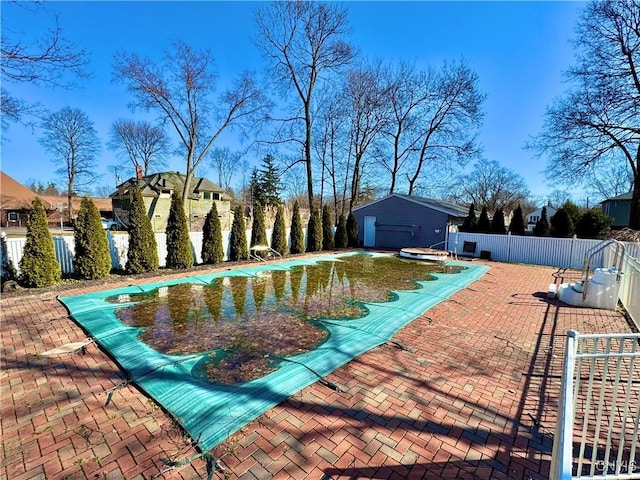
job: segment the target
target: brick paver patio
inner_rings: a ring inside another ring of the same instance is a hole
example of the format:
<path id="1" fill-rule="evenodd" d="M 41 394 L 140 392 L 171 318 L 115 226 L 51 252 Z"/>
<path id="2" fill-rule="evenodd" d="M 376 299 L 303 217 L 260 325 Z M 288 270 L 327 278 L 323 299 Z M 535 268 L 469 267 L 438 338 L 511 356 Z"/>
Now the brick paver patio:
<path id="1" fill-rule="evenodd" d="M 225 468 L 216 478 L 268 479 L 272 478 L 349 479 L 359 478 L 544 479 L 548 474 L 566 330 L 609 333 L 631 330 L 619 312 L 572 308 L 546 298 L 547 284 L 575 279 L 577 274 L 549 268 L 488 262 L 490 269 L 482 279 L 433 308 L 393 337 L 411 351 L 387 343 L 357 358 L 327 377 L 344 391 L 332 390 L 318 383 L 306 388 L 242 429 L 212 452 Z M 132 385 L 114 391 L 108 406 L 106 393 L 125 378 L 111 358 L 92 344 L 85 353 L 46 357 L 39 354 L 57 346 L 86 339 L 82 330 L 69 318 L 53 292 L 2 298 L 0 397 L 2 451 L 0 478 L 11 480 L 34 479 L 184 479 L 207 478 L 203 459 L 166 471 L 162 458 L 182 460 L 198 453 L 172 420 L 152 401 Z M 80 294 L 106 287 L 65 288 L 64 295 Z M 108 284 L 109 288 L 131 283 L 128 279 Z M 150 282 L 154 279 L 136 279 L 136 283 Z"/>

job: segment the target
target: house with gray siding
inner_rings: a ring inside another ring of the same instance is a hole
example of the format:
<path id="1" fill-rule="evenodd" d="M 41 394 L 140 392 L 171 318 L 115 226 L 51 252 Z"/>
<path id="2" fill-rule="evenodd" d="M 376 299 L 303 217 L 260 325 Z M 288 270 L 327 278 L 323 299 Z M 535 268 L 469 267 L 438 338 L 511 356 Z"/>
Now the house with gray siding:
<path id="1" fill-rule="evenodd" d="M 612 227 L 615 228 L 629 227 L 630 220 L 632 196 L 632 192 L 627 192 L 627 193 L 611 198 L 605 200 L 600 204 L 604 213 L 613 218 Z"/>
<path id="2" fill-rule="evenodd" d="M 399 194 L 395 193 L 381 199 L 353 209 L 353 213 L 358 223 L 360 244 L 364 247 L 398 249 L 412 247 L 431 247 L 444 250 L 450 229 L 462 224 L 468 212 L 468 208 L 463 207 L 441 200 Z"/>

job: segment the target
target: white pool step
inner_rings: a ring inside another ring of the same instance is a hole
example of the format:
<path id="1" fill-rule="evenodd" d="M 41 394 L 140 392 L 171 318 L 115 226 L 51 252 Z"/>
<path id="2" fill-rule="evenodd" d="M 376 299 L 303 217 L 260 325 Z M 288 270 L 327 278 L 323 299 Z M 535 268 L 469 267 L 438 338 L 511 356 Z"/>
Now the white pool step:
<path id="1" fill-rule="evenodd" d="M 598 268 L 594 271 L 594 275 L 587 279 L 586 291 L 588 291 L 584 299 L 583 296 L 585 286 L 582 281 L 568 283 L 564 283 L 560 285 L 549 284 L 548 298 L 558 297 L 563 302 L 570 305 L 613 310 L 617 307 L 619 289 L 621 284 L 622 274 L 615 266 L 609 269 Z"/>

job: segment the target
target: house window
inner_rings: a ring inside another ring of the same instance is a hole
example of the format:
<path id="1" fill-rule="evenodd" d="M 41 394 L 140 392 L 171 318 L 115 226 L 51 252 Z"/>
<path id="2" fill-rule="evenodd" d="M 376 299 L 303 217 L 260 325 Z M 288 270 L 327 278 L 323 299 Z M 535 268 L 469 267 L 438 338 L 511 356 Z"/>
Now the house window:
<path id="1" fill-rule="evenodd" d="M 203 196 L 204 200 L 211 200 L 211 192 L 203 192 Z"/>
<path id="2" fill-rule="evenodd" d="M 218 193 L 212 193 L 212 196 L 213 200 L 219 201 L 221 198 L 220 199 L 220 194 Z"/>
<path id="3" fill-rule="evenodd" d="M 8 215 L 8 221 L 11 222 L 18 222 L 19 218 L 19 214 L 16 212 L 9 212 Z"/>

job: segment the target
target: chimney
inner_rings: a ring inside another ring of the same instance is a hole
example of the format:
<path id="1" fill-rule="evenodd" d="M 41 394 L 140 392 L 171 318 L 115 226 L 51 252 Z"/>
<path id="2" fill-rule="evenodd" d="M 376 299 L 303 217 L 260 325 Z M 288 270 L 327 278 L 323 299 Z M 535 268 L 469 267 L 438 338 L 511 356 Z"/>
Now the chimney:
<path id="1" fill-rule="evenodd" d="M 138 180 L 142 179 L 142 168 L 140 165 L 136 165 L 136 179 Z"/>

